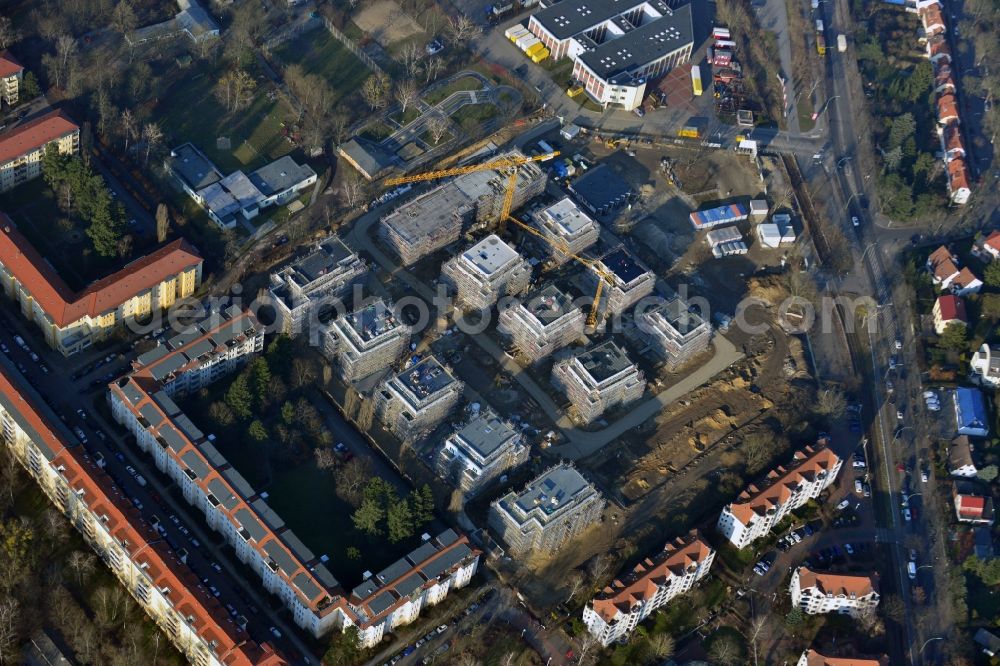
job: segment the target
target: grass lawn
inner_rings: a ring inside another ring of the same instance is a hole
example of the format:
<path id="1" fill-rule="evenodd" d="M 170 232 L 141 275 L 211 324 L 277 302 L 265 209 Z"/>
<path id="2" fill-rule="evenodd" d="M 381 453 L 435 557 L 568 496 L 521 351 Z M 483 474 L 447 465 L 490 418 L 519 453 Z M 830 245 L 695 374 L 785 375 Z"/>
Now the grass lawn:
<path id="1" fill-rule="evenodd" d="M 390 116 L 389 117 L 403 127 L 420 116 L 421 114 L 420 110 L 414 106 L 410 105 L 407 109 L 405 113 L 397 113 Z"/>
<path id="2" fill-rule="evenodd" d="M 327 80 L 334 92 L 331 108 L 335 107 L 345 98 L 360 89 L 362 84 L 371 74 L 370 70 L 355 56 L 329 34 L 325 28 L 318 28 L 301 34 L 296 38 L 284 43 L 275 51 L 275 55 L 286 65 L 294 63 L 300 64 L 307 73 L 320 76 Z"/>
<path id="3" fill-rule="evenodd" d="M 254 170 L 290 152 L 294 147 L 282 134 L 282 124 L 292 111 L 275 95 L 271 100 L 267 93 L 271 88 L 265 85 L 258 90 L 253 101 L 248 108 L 230 116 L 212 92 L 219 72 L 210 72 L 182 78 L 172 85 L 165 94 L 161 95 L 155 113 L 169 139 L 169 146 L 190 142 L 203 151 L 225 174 L 239 169 Z M 217 137 L 229 137 L 232 150 L 220 150 L 215 147 Z"/>
<path id="4" fill-rule="evenodd" d="M 377 121 L 366 126 L 358 135 L 373 142 L 379 142 L 391 135 L 394 130 L 385 123 L 381 121 Z"/>
<path id="5" fill-rule="evenodd" d="M 0 195 L 0 209 L 8 213 L 18 228 L 39 253 L 49 262 L 72 291 L 80 291 L 92 282 L 107 276 L 122 268 L 127 262 L 145 252 L 151 245 L 150 240 L 135 236 L 131 257 L 104 257 L 97 254 L 90 239 L 85 232 L 88 224 L 75 219 L 68 228 L 59 222 L 68 218 L 60 209 L 54 191 L 39 177 Z"/>
<path id="6" fill-rule="evenodd" d="M 812 130 L 815 126 L 815 121 L 813 121 L 811 116 L 814 111 L 813 105 L 811 101 L 807 96 L 803 95 L 799 99 L 796 106 L 800 129 L 800 131 L 804 132 Z"/>
<path id="7" fill-rule="evenodd" d="M 453 120 L 465 129 L 473 128 L 477 125 L 484 123 L 496 117 L 499 113 L 498 109 L 492 104 L 475 104 L 473 105 L 466 105 L 462 107 L 451 116 Z"/>
<path id="8" fill-rule="evenodd" d="M 441 136 L 439 140 L 435 142 L 433 137 L 429 131 L 425 131 L 419 138 L 431 149 L 433 149 L 448 142 L 453 138 L 449 132 Z"/>
<path id="9" fill-rule="evenodd" d="M 431 91 L 424 96 L 424 101 L 431 105 L 435 105 L 456 92 L 463 91 L 476 91 L 482 89 L 483 85 L 479 79 L 471 76 L 464 76 L 458 79 Z"/>

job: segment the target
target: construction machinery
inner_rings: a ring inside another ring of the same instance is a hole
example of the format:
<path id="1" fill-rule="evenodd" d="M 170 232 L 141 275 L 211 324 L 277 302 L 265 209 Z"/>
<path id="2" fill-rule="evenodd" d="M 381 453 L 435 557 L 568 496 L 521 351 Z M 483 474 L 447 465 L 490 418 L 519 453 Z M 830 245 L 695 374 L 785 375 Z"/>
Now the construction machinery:
<path id="1" fill-rule="evenodd" d="M 568 247 L 561 239 L 551 237 L 512 216 L 511 212 L 517 179 L 517 169 L 513 168 L 506 186 L 503 205 L 501 209 L 499 223 L 502 233 L 506 221 L 510 220 L 521 228 L 540 238 L 560 252 L 591 269 L 598 275 L 597 286 L 591 309 L 587 321 L 587 327 L 592 329 L 596 326 L 600 299 L 605 283 L 613 284 L 614 275 L 600 266 L 600 262 L 569 252 Z M 550 160 L 558 156 L 560 151 L 554 150 L 537 156 L 509 157 L 500 158 L 479 164 L 458 167 L 386 179 L 383 184 L 389 187 L 409 183 L 433 180 L 446 177 L 487 170 L 494 170 L 520 166 L 525 163 Z M 616 146 L 619 140 L 613 140 Z"/>

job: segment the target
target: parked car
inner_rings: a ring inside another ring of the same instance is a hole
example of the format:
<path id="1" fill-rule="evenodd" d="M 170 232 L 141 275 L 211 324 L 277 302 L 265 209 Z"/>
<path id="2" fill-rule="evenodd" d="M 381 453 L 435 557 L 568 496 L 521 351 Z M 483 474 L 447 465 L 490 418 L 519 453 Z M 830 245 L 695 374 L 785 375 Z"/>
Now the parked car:
<path id="1" fill-rule="evenodd" d="M 863 485 L 861 479 L 855 479 L 854 485 L 854 489 L 857 494 L 863 494 Z"/>
<path id="2" fill-rule="evenodd" d="M 903 511 L 903 515 L 904 519 L 906 522 L 910 522 L 912 518 L 911 510 L 908 508 L 904 508 Z"/>
<path id="3" fill-rule="evenodd" d="M 921 470 L 921 482 L 926 484 L 929 480 L 929 476 L 927 470 Z"/>
<path id="4" fill-rule="evenodd" d="M 844 546 L 845 550 L 849 556 L 854 554 L 854 549 L 851 543 L 845 543 Z"/>

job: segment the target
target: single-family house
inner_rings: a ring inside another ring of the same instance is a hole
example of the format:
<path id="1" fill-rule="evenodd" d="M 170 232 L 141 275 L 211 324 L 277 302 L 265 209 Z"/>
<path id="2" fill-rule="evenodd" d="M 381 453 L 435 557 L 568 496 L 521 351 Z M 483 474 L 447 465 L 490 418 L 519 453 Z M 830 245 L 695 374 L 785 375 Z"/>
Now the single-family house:
<path id="1" fill-rule="evenodd" d="M 941 246 L 929 255 L 926 266 L 928 270 L 931 274 L 933 283 L 942 290 L 947 289 L 952 280 L 958 276 L 959 272 L 957 264 L 957 260 L 945 246 Z"/>
<path id="2" fill-rule="evenodd" d="M 955 491 L 954 496 L 954 501 L 956 516 L 958 522 L 987 525 L 993 525 L 994 507 L 992 498 L 987 496 L 964 494 Z"/>
<path id="3" fill-rule="evenodd" d="M 969 294 L 978 293 L 983 286 L 983 282 L 967 267 L 963 267 L 952 281 L 950 287 L 953 293 L 959 296 L 964 296 Z"/>
<path id="4" fill-rule="evenodd" d="M 1000 345 L 991 345 L 984 343 L 973 355 L 970 362 L 970 373 L 973 380 L 980 384 L 995 388 L 1000 387 Z"/>
<path id="5" fill-rule="evenodd" d="M 993 657 L 1000 653 L 1000 639 L 996 635 L 984 628 L 979 628 L 974 637 L 974 641 L 981 649 L 983 653 L 990 657 Z"/>
<path id="6" fill-rule="evenodd" d="M 1000 258 L 1000 231 L 994 231 L 982 240 L 981 245 L 983 253 L 994 259 Z"/>
<path id="7" fill-rule="evenodd" d="M 953 476 L 965 478 L 975 478 L 978 471 L 973 459 L 973 446 L 968 436 L 961 435 L 954 438 L 951 443 L 949 449 L 949 473 Z"/>
<path id="8" fill-rule="evenodd" d="M 936 301 L 932 309 L 935 333 L 942 335 L 950 324 L 957 323 L 967 326 L 968 322 L 964 301 L 958 296 L 951 294 L 941 295 Z"/>

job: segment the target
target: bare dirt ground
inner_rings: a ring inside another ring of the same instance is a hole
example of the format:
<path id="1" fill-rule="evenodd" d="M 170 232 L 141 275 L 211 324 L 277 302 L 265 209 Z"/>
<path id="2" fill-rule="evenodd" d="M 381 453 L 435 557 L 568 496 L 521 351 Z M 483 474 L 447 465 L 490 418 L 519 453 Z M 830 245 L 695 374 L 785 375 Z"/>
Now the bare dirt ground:
<path id="1" fill-rule="evenodd" d="M 363 30 L 368 33 L 384 48 L 388 48 L 394 44 L 424 33 L 423 28 L 412 18 L 403 12 L 399 5 L 392 0 L 381 0 L 367 6 L 352 19 Z"/>

